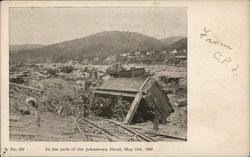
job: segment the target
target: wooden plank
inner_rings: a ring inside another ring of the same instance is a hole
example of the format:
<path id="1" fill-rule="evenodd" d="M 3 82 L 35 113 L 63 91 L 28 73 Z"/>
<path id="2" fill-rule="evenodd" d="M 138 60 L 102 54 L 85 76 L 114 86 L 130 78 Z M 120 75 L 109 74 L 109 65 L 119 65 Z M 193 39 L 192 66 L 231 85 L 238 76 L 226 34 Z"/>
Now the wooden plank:
<path id="1" fill-rule="evenodd" d="M 76 120 L 74 116 L 71 116 L 73 120 L 74 124 L 79 132 L 80 132 L 82 137 L 84 141 L 88 141 L 88 140 L 87 136 L 83 133 Z"/>
<path id="2" fill-rule="evenodd" d="M 158 110 L 164 118 L 166 118 L 174 111 L 172 106 L 170 102 L 169 102 L 167 98 L 164 97 L 166 96 L 162 94 L 160 90 L 162 89 L 157 88 L 154 84 L 151 89 L 150 94 L 148 96 L 153 102 L 155 105 L 156 109 L 158 109 Z"/>
<path id="3" fill-rule="evenodd" d="M 26 127 L 26 125 L 14 124 L 10 124 L 9 127 L 13 127 L 24 128 Z"/>
<path id="4" fill-rule="evenodd" d="M 136 94 L 136 95 L 130 108 L 128 112 L 124 121 L 124 124 L 130 124 L 137 109 L 142 98 L 142 94 L 140 93 Z"/>
<path id="5" fill-rule="evenodd" d="M 155 142 L 157 141 L 145 135 L 140 132 L 127 127 L 121 124 L 111 120 L 105 120 L 107 121 L 115 124 L 118 125 L 124 129 L 130 131 L 128 132 L 132 132 L 137 135 L 141 138 L 149 142 Z"/>
<path id="6" fill-rule="evenodd" d="M 29 136 L 34 137 L 38 134 L 30 133 L 16 132 L 12 132 L 11 130 L 10 135 L 13 136 Z"/>
<path id="7" fill-rule="evenodd" d="M 141 133 L 155 136 L 162 136 L 168 138 L 176 139 L 185 141 L 188 140 L 184 137 L 173 135 L 170 134 L 166 132 L 156 131 L 152 130 L 148 130 L 148 129 L 142 126 L 130 126 L 130 128 L 132 128 L 136 130 L 139 130 Z"/>
<path id="8" fill-rule="evenodd" d="M 155 112 L 154 122 L 153 129 L 154 130 L 158 131 L 158 126 L 159 122 L 160 114 L 157 109 Z"/>
<path id="9" fill-rule="evenodd" d="M 28 89 L 36 91 L 42 91 L 40 89 L 32 87 L 26 86 L 20 84 L 12 83 L 14 82 L 9 82 L 9 85 L 13 85 L 19 87 Z"/>
<path id="10" fill-rule="evenodd" d="M 96 88 L 96 89 L 107 90 L 116 91 L 133 92 L 138 92 L 140 88 L 145 81 L 147 79 L 143 78 L 111 78 L 111 79 L 104 81 L 102 85 L 101 86 Z"/>
<path id="11" fill-rule="evenodd" d="M 10 115 L 9 118 L 11 120 L 19 120 L 24 118 L 26 117 L 22 116 Z"/>
<path id="12" fill-rule="evenodd" d="M 126 124 L 130 124 L 132 120 L 137 109 L 140 102 L 143 97 L 143 93 L 142 92 L 145 87 L 146 86 L 150 79 L 149 76 L 144 82 L 137 93 L 128 112 L 125 119 L 123 123 Z"/>
<path id="13" fill-rule="evenodd" d="M 81 117 L 80 119 L 85 121 L 86 122 L 99 129 L 103 131 L 109 135 L 109 138 L 113 140 L 114 142 L 116 140 L 121 141 L 121 139 L 117 136 L 113 134 L 105 129 L 97 125 L 85 118 Z M 115 138 L 116 139 L 113 138 L 114 136 Z"/>
<path id="14" fill-rule="evenodd" d="M 94 95 L 98 94 L 111 95 L 121 96 L 130 97 L 134 97 L 137 95 L 133 93 L 132 93 L 116 91 L 112 91 L 102 90 L 97 89 L 93 91 Z"/>
<path id="15" fill-rule="evenodd" d="M 140 131 L 145 134 L 147 134 L 157 136 L 162 136 L 167 138 L 176 139 L 184 141 L 186 141 L 188 140 L 184 138 L 171 135 L 168 135 L 168 134 L 157 131 L 144 130 Z"/>

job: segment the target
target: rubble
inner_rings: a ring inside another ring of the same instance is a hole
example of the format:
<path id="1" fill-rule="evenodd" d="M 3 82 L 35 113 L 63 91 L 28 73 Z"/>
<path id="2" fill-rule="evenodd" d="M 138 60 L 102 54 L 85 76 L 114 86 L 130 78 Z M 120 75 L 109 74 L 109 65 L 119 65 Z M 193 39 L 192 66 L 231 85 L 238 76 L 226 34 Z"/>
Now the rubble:
<path id="1" fill-rule="evenodd" d="M 90 119 L 96 117 L 106 118 L 132 125 L 140 123 L 144 124 L 151 120 L 151 129 L 155 128 L 161 130 L 161 125 L 166 125 L 171 127 L 186 128 L 186 114 L 187 108 L 186 89 L 185 82 L 182 81 L 183 77 L 173 77 L 175 76 L 160 77 L 161 75 L 157 74 L 153 77 L 145 78 L 145 72 L 148 68 L 129 68 L 118 72 L 124 73 L 117 78 L 107 73 L 106 74 L 105 70 L 94 67 L 87 66 L 79 67 L 79 65 L 74 66 L 72 72 L 61 72 L 61 65 L 13 65 L 10 69 L 10 86 L 9 90 L 10 114 L 34 117 L 36 113 L 33 107 L 27 102 L 34 101 L 40 114 L 44 117 L 45 113 L 52 113 L 63 118 L 71 116 L 78 118 L 86 118 Z M 130 141 L 139 141 L 138 136 L 130 137 Z M 19 133 L 14 132 L 12 137 L 19 136 Z M 91 132 L 86 134 L 86 136 L 96 133 Z M 79 132 L 80 126 L 75 125 Z M 81 140 L 86 140 L 83 134 Z M 158 121 L 155 115 L 159 114 Z M 41 128 L 44 124 L 41 119 Z M 139 70 L 138 75 L 134 72 Z M 160 127 L 157 126 L 160 121 Z"/>
<path id="2" fill-rule="evenodd" d="M 116 64 L 112 66 L 107 69 L 107 73 L 111 75 L 112 77 L 119 78 L 128 78 L 141 77 L 145 77 L 149 76 L 149 72 L 148 74 L 145 70 L 145 68 L 138 68 L 132 67 L 129 69 L 127 69 L 123 66 L 125 65 L 118 64 Z"/>

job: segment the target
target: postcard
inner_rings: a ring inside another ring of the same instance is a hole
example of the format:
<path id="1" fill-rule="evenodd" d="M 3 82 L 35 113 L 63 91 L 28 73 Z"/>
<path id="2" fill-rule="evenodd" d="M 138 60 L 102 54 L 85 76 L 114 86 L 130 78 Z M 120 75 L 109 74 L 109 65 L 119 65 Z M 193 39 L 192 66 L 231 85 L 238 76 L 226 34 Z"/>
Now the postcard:
<path id="1" fill-rule="evenodd" d="M 1 156 L 230 156 L 249 156 L 249 10 L 248 1 L 1 1 Z"/>

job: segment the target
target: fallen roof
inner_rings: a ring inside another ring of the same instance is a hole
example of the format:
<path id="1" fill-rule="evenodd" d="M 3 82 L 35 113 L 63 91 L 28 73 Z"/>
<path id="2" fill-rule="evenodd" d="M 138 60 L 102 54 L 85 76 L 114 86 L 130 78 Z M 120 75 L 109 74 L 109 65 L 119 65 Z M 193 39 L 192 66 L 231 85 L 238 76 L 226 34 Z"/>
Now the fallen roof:
<path id="1" fill-rule="evenodd" d="M 124 91 L 128 91 L 135 92 L 139 91 L 139 90 L 141 86 L 145 80 L 145 78 L 111 78 L 103 83 L 100 87 L 96 88 L 96 90 L 107 90 Z"/>

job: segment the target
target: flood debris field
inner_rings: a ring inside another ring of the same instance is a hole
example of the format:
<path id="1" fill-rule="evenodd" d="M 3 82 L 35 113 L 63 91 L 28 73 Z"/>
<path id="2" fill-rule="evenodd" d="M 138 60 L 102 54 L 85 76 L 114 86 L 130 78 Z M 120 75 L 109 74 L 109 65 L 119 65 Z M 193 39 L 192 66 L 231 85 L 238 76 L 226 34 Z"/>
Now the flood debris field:
<path id="1" fill-rule="evenodd" d="M 115 81 L 112 84 L 118 88 L 108 86 L 107 82 L 112 82 L 113 77 L 106 71 L 109 66 L 97 65 L 74 65 L 52 64 L 46 64 L 24 64 L 10 65 L 9 102 L 9 126 L 10 132 L 9 136 L 11 141 L 78 141 L 109 142 L 119 142 L 123 141 L 140 142 L 173 141 L 186 141 L 187 127 L 187 75 L 186 67 L 174 67 L 154 65 L 149 66 L 145 65 L 127 65 L 126 68 L 137 67 L 144 67 L 148 73 L 147 77 L 153 78 L 160 87 L 160 92 L 168 98 L 173 111 L 164 118 L 160 116 L 155 124 L 157 106 L 147 104 L 147 98 L 143 95 L 139 88 L 145 79 L 140 84 L 136 84 L 132 86 L 126 85 L 128 90 L 121 90 L 122 86 L 114 85 Z M 130 111 L 133 104 L 137 105 L 131 117 Z M 148 88 L 149 94 L 154 100 L 152 90 Z M 137 103 L 134 99 L 138 99 Z M 140 99 L 140 92 L 142 94 Z"/>

